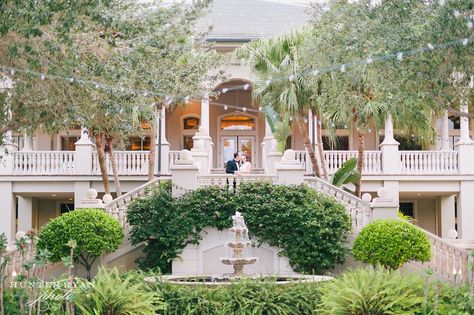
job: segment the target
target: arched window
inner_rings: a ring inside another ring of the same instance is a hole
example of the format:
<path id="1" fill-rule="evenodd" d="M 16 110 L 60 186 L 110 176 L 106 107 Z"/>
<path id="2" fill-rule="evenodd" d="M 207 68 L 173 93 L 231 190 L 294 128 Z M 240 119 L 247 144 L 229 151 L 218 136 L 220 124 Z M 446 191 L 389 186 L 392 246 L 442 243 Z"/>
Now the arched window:
<path id="1" fill-rule="evenodd" d="M 234 116 L 229 116 L 221 119 L 221 130 L 255 130 L 255 123 L 254 118 L 248 116 L 236 115 L 232 115 Z"/>

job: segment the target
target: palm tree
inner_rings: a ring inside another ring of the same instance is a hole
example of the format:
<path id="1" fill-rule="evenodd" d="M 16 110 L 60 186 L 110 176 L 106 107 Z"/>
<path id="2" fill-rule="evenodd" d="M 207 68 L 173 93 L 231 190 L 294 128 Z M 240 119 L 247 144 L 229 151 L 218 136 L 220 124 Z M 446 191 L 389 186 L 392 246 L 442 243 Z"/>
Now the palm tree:
<path id="1" fill-rule="evenodd" d="M 305 119 L 309 110 L 318 112 L 317 107 L 312 98 L 312 92 L 306 86 L 306 76 L 300 70 L 298 54 L 305 38 L 309 33 L 306 28 L 288 34 L 269 39 L 254 41 L 241 47 L 237 52 L 239 58 L 245 59 L 258 78 L 254 85 L 253 96 L 261 105 L 271 107 L 282 116 L 289 113 L 304 139 L 304 145 L 309 156 L 314 170 L 317 176 L 327 178 L 324 165 L 324 155 L 322 155 L 322 142 L 317 143 L 320 148 L 317 159 L 306 128 Z"/>

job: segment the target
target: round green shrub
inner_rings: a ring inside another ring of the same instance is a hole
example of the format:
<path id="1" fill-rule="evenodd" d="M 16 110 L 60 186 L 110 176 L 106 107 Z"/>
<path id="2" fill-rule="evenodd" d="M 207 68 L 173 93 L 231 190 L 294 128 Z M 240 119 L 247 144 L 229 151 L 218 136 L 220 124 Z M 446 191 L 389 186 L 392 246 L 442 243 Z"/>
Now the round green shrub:
<path id="1" fill-rule="evenodd" d="M 79 209 L 63 215 L 52 220 L 40 229 L 38 236 L 37 249 L 49 251 L 49 260 L 53 262 L 60 262 L 64 258 L 70 256 L 71 246 L 70 241 L 74 241 L 73 256 L 74 260 L 85 267 L 90 277 L 90 269 L 96 258 L 105 253 L 109 253 L 117 250 L 124 237 L 123 231 L 118 221 L 101 209 Z"/>
<path id="2" fill-rule="evenodd" d="M 231 216 L 237 211 L 243 213 L 251 235 L 260 242 L 281 248 L 281 255 L 288 257 L 290 264 L 295 271 L 307 273 L 321 273 L 344 261 L 347 251 L 345 240 L 351 228 L 351 222 L 344 207 L 333 199 L 317 193 L 306 186 L 280 186 L 266 182 L 262 183 L 242 183 L 236 192 L 225 187 L 204 187 L 176 199 L 171 198 L 169 184 L 158 185 L 146 196 L 134 200 L 129 207 L 128 218 L 131 225 L 131 241 L 135 244 L 145 243 L 145 258 L 139 262 L 142 268 L 159 267 L 163 273 L 170 272 L 170 264 L 173 259 L 177 258 L 187 244 L 196 244 L 201 240 L 200 232 L 206 227 L 214 227 L 221 230 L 231 227 Z"/>
<path id="3" fill-rule="evenodd" d="M 374 265 L 380 264 L 389 269 L 398 269 L 407 262 L 412 261 L 425 262 L 430 260 L 431 256 L 431 246 L 428 237 L 422 231 L 412 224 L 401 220 L 377 220 L 364 227 L 354 242 L 353 253 L 356 260 Z"/>

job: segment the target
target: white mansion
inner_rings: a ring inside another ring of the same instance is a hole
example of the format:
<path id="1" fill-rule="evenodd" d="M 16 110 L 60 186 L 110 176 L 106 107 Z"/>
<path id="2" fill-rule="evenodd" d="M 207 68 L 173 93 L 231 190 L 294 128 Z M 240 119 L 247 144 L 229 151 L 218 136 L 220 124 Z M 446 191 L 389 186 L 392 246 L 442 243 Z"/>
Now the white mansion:
<path id="1" fill-rule="evenodd" d="M 263 114 L 249 109 L 254 109 L 251 98 L 253 77 L 249 69 L 234 57 L 233 51 L 244 43 L 257 38 L 269 37 L 301 25 L 310 19 L 303 4 L 273 0 L 215 0 L 211 11 L 202 22 L 215 25 L 207 40 L 214 42 L 218 52 L 228 57 L 224 69 L 231 79 L 214 86 L 221 91 L 226 88 L 241 87 L 221 94 L 218 98 L 195 100 L 184 108 L 162 112 L 160 138 L 155 173 L 159 176 L 170 176 L 182 149 L 189 149 L 200 165 L 199 178 L 203 183 L 230 177 L 224 173 L 224 162 L 231 159 L 234 152 L 241 151 L 249 155 L 255 173 L 247 176 L 262 177 L 274 175 L 281 155 L 273 151 L 273 137 Z M 392 199 L 399 203 L 401 211 L 414 217 L 417 225 L 445 239 L 451 229 L 457 229 L 460 238 L 474 240 L 474 149 L 472 125 L 467 118 L 452 118 L 447 115 L 439 118 L 436 126 L 439 131 L 438 145 L 429 150 L 420 150 L 410 137 L 393 139 L 393 128 L 390 121 L 380 133 L 371 132 L 365 138 L 367 149 L 363 174 L 363 192 L 375 195 L 379 188 L 384 187 Z M 94 145 L 80 129 L 64 134 L 46 134 L 39 129 L 32 138 L 13 133 L 16 142 L 8 146 L 9 154 L 3 156 L 0 168 L 0 200 L 2 204 L 0 228 L 12 240 L 16 232 L 42 226 L 52 218 L 71 210 L 83 200 L 88 189 L 94 188 L 103 196 L 103 187 Z M 116 152 L 123 191 L 128 192 L 147 181 L 150 138 L 132 138 L 125 151 Z M 332 174 L 348 159 L 357 155 L 357 141 L 346 127 L 337 130 L 337 146 L 332 146 L 322 130 L 328 171 Z M 297 158 L 309 175 L 311 166 L 304 150 L 302 137 L 294 130 L 286 146 L 296 151 Z M 308 130 L 314 144 L 316 138 L 315 118 L 308 114 Z"/>

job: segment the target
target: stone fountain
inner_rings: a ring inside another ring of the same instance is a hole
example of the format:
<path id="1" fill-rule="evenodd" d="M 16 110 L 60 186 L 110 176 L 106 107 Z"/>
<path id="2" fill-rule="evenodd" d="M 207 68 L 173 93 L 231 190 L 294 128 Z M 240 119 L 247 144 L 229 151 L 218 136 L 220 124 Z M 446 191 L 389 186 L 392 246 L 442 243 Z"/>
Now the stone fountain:
<path id="1" fill-rule="evenodd" d="M 258 257 L 245 257 L 245 249 L 251 245 L 248 235 L 248 229 L 246 225 L 243 217 L 240 212 L 237 211 L 232 217 L 233 226 L 229 230 L 233 238 L 226 244 L 233 252 L 232 257 L 224 258 L 218 258 L 221 262 L 227 265 L 232 265 L 234 272 L 228 276 L 235 278 L 245 276 L 245 273 L 243 271 L 245 265 L 253 264 L 258 261 Z"/>
<path id="2" fill-rule="evenodd" d="M 316 282 L 329 280 L 333 278 L 327 276 L 309 275 L 300 275 L 296 274 L 290 275 L 268 274 L 250 275 L 244 274 L 244 266 L 254 264 L 258 261 L 258 258 L 247 255 L 246 250 L 252 245 L 248 233 L 248 229 L 241 213 L 237 212 L 232 217 L 232 226 L 229 230 L 231 235 L 231 239 L 225 243 L 226 248 L 231 250 L 230 257 L 221 257 L 217 258 L 222 264 L 233 266 L 233 273 L 227 274 L 208 274 L 178 275 L 167 275 L 159 277 L 160 281 L 164 281 L 177 284 L 188 285 L 202 284 L 205 285 L 223 285 L 232 283 L 246 277 L 258 279 L 268 279 L 282 285 L 290 283 L 309 282 Z M 157 281 L 157 277 L 148 277 L 145 281 Z"/>

